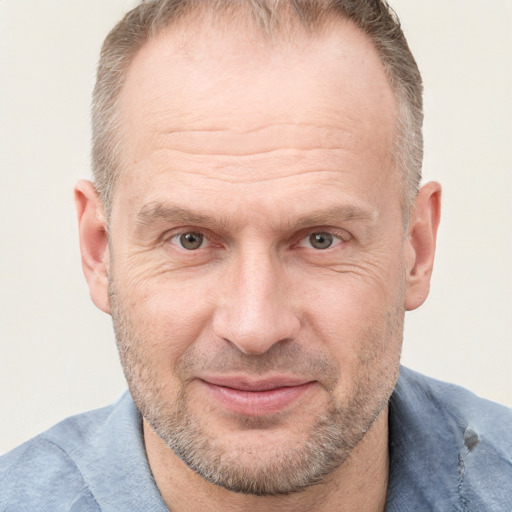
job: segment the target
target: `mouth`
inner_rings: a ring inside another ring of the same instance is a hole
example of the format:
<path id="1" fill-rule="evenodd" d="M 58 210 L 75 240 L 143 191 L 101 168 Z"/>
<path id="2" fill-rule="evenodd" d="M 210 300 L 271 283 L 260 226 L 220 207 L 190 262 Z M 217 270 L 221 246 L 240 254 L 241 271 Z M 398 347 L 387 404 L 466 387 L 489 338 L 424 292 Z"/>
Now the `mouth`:
<path id="1" fill-rule="evenodd" d="M 243 377 L 225 376 L 209 376 L 198 380 L 207 388 L 211 397 L 220 405 L 235 413 L 250 416 L 258 416 L 277 413 L 289 408 L 310 390 L 314 386 L 314 381 L 308 381 L 284 376 L 265 379 L 254 380 Z"/>

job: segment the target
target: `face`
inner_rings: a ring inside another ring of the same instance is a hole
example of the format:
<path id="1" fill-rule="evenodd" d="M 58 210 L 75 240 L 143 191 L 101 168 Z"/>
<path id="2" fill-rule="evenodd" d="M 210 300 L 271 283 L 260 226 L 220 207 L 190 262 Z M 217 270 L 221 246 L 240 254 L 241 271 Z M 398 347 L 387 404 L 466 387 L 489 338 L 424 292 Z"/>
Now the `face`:
<path id="1" fill-rule="evenodd" d="M 165 32 L 147 44 L 135 58 L 120 98 L 125 169 L 114 195 L 110 228 L 110 304 L 123 366 L 133 396 L 147 423 L 188 466 L 210 481 L 235 491 L 257 494 L 294 492 L 321 480 L 343 463 L 385 406 L 397 377 L 406 291 L 406 250 L 398 176 L 391 159 L 396 104 L 372 44 L 349 23 L 340 22 L 335 33 L 319 36 L 301 36 L 298 42 L 257 43 L 245 34 L 227 34 L 210 30 L 207 38 L 188 43 Z"/>

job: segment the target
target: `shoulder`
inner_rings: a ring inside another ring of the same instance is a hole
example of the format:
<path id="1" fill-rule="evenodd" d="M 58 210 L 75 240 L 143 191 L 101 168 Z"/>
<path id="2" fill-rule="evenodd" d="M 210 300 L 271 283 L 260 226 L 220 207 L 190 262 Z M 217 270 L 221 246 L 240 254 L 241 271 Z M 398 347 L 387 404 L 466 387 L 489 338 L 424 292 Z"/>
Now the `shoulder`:
<path id="1" fill-rule="evenodd" d="M 0 458 L 0 512 L 97 512 L 101 510 L 117 511 L 140 510 L 162 512 L 167 509 L 155 483 L 146 456 L 142 428 L 142 418 L 130 395 L 127 391 L 120 400 L 112 406 L 69 418 L 42 434 Z"/>
<path id="2" fill-rule="evenodd" d="M 411 500 L 421 495 L 425 503 L 437 504 L 440 510 L 448 504 L 464 509 L 470 503 L 472 507 L 467 510 L 494 511 L 509 511 L 512 496 L 512 409 L 478 397 L 466 389 L 429 378 L 402 367 L 399 378 L 390 402 L 390 453 L 392 461 L 393 491 Z"/>
<path id="3" fill-rule="evenodd" d="M 113 409 L 112 406 L 69 418 L 29 441 L 16 448 L 0 458 L 0 510 L 21 512 L 38 510 L 43 512 L 74 511 L 96 511 L 100 509 L 81 471 L 77 465 L 77 460 L 82 452 L 88 449 L 89 440 L 95 437 L 97 429 L 106 421 Z"/>
<path id="4" fill-rule="evenodd" d="M 402 367 L 396 387 L 392 397 L 392 406 L 401 414 L 413 412 L 420 417 L 422 422 L 427 421 L 430 417 L 429 425 L 448 423 L 468 427 L 476 432 L 480 431 L 484 437 L 505 449 L 512 450 L 512 409 L 494 402 L 478 397 L 473 393 L 459 386 L 439 381 L 425 376 L 406 368 Z"/>

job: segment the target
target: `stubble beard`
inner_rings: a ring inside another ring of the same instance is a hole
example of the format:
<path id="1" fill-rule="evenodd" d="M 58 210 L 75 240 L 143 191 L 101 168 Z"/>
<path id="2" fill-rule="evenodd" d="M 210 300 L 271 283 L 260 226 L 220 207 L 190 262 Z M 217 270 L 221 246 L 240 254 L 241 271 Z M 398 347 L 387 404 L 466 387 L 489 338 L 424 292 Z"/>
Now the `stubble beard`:
<path id="1" fill-rule="evenodd" d="M 331 391 L 339 378 L 339 369 L 325 359 L 317 359 L 316 368 L 309 364 L 308 371 L 327 377 L 328 403 L 324 413 L 318 416 L 302 439 L 289 445 L 276 447 L 271 441 L 263 445 L 226 446 L 210 433 L 203 414 L 195 414 L 183 380 L 172 404 L 163 384 L 145 353 L 147 339 L 132 325 L 129 312 L 124 310 L 111 283 L 110 291 L 111 309 L 121 363 L 134 401 L 146 422 L 176 455 L 191 469 L 210 482 L 234 492 L 262 496 L 283 495 L 302 491 L 311 486 L 319 483 L 343 464 L 387 405 L 398 375 L 398 361 L 373 372 L 362 372 L 356 382 L 350 398 L 337 403 Z M 218 360 L 228 368 L 236 364 L 238 368 L 251 369 L 257 374 L 276 368 L 276 355 L 281 361 L 277 366 L 297 369 L 288 363 L 294 359 L 300 368 L 300 361 L 313 360 L 304 352 L 300 359 L 293 352 L 285 355 L 286 347 L 275 345 L 277 354 L 268 354 L 259 360 L 241 353 L 218 356 Z M 402 340 L 403 324 L 403 312 L 393 311 L 387 314 L 385 332 L 370 329 L 364 342 L 371 350 L 361 356 L 366 365 L 377 364 L 381 348 L 388 343 L 395 343 L 398 335 Z M 241 418 L 239 424 L 241 430 L 267 430 L 271 440 L 273 418 Z M 191 352 L 182 366 L 190 370 L 198 365 Z"/>

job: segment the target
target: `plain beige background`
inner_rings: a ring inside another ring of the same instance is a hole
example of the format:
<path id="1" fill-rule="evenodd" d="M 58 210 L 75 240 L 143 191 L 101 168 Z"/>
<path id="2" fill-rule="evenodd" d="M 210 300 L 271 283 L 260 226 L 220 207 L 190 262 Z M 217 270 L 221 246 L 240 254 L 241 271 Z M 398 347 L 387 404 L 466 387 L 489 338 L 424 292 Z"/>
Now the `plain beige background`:
<path id="1" fill-rule="evenodd" d="M 135 2 L 124 0 L 0 0 L 0 452 L 6 451 L 68 415 L 110 403 L 121 394 L 125 386 L 117 358 L 110 319 L 92 307 L 81 271 L 71 190 L 77 178 L 89 177 L 89 102 L 98 50 L 109 28 Z M 430 299 L 421 309 L 407 315 L 403 363 L 429 375 L 466 386 L 482 396 L 512 405 L 512 205 L 512 0 L 394 0 L 393 5 L 401 17 L 408 40 L 423 72 L 425 87 L 426 178 L 440 180 L 444 187 L 444 206 L 437 260 Z"/>

